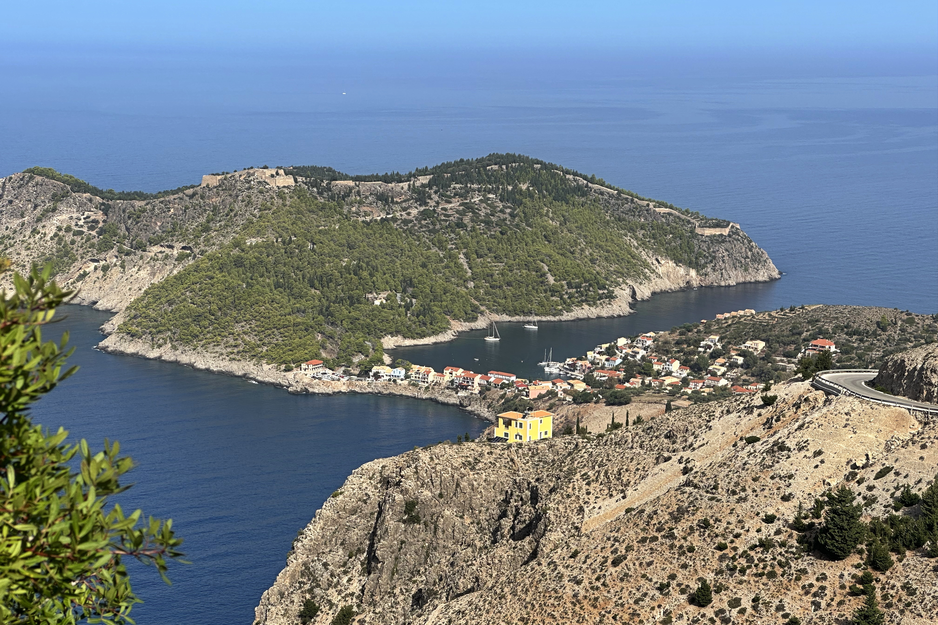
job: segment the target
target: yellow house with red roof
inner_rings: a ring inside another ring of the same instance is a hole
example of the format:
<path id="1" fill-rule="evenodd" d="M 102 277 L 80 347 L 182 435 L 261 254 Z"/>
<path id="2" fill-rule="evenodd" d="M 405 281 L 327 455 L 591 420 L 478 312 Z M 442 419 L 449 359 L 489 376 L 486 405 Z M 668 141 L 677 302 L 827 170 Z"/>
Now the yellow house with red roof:
<path id="1" fill-rule="evenodd" d="M 509 442 L 528 442 L 552 437 L 552 420 L 554 415 L 550 412 L 545 410 L 538 410 L 524 414 L 513 411 L 502 413 L 497 416 L 494 436 Z"/>

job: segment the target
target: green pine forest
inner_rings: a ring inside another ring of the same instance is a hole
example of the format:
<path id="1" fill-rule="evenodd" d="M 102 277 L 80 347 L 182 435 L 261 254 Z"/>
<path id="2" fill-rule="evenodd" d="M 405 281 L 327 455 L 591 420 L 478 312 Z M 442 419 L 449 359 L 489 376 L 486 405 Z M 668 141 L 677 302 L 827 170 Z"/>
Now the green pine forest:
<path id="1" fill-rule="evenodd" d="M 553 315 L 612 299 L 618 286 L 651 276 L 648 256 L 663 256 L 690 267 L 705 268 L 718 243 L 695 234 L 691 220 L 656 215 L 625 190 L 600 193 L 549 164 L 515 155 L 495 155 L 474 161 L 460 161 L 406 174 L 385 174 L 390 182 L 406 182 L 405 197 L 365 196 L 351 186 L 337 190 L 324 178 L 297 178 L 301 184 L 279 194 L 279 201 L 267 203 L 230 241 L 196 259 L 182 271 L 154 285 L 129 306 L 119 332 L 151 342 L 211 351 L 235 358 L 289 366 L 313 358 L 322 358 L 332 365 L 375 364 L 382 359 L 381 336 L 425 337 L 448 330 L 450 320 L 473 321 L 486 311 L 516 316 Z M 328 173 L 327 168 L 287 168 L 294 175 Z M 361 209 L 379 206 L 380 214 L 362 218 Z M 416 185 L 416 176 L 430 176 L 428 183 Z M 372 302 L 379 294 L 387 301 L 377 306 Z M 609 188 L 602 180 L 582 178 Z"/>

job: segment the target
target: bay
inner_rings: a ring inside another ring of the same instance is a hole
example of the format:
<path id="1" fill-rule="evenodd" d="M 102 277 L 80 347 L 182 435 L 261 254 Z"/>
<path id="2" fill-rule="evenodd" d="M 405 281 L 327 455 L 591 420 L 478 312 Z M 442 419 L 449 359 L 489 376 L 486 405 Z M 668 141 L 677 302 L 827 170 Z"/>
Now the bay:
<path id="1" fill-rule="evenodd" d="M 200 174 L 259 165 L 322 164 L 355 174 L 408 169 L 495 152 L 524 153 L 598 176 L 635 192 L 740 223 L 785 274 L 778 282 L 656 295 L 629 317 L 542 324 L 537 332 L 504 323 L 497 346 L 481 341 L 484 331 L 466 333 L 451 343 L 396 349 L 392 355 L 438 368 L 451 364 L 480 371 L 499 369 L 534 377 L 545 349 L 560 357 L 578 355 L 600 341 L 690 322 L 740 308 L 768 309 L 814 303 L 879 305 L 927 313 L 938 312 L 938 86 L 932 58 L 918 64 L 882 56 L 831 62 L 822 54 L 765 65 L 692 58 L 630 58 L 621 55 L 452 58 L 445 55 L 414 58 L 328 55 L 256 56 L 130 50 L 123 53 L 0 47 L 0 177 L 34 165 L 52 166 L 104 188 L 158 190 L 199 182 Z M 67 311 L 80 372 L 35 405 L 35 419 L 49 427 L 63 426 L 99 446 L 104 437 L 116 438 L 138 463 L 123 505 L 174 518 L 194 564 L 175 568 L 173 588 L 164 587 L 152 570 L 134 571 L 135 584 L 146 603 L 134 612 L 139 625 L 251 623 L 256 602 L 280 569 L 293 538 L 350 472 L 366 461 L 480 430 L 485 425 L 458 410 L 429 403 L 371 396 L 308 397 L 165 363 L 109 355 L 92 350 L 107 314 L 70 306 Z"/>
<path id="2" fill-rule="evenodd" d="M 117 499 L 126 510 L 142 508 L 146 514 L 173 520 L 191 564 L 171 567 L 172 587 L 165 586 L 152 568 L 131 567 L 134 586 L 145 603 L 132 610 L 138 625 L 169 623 L 181 625 L 251 623 L 257 601 L 282 568 L 293 539 L 332 492 L 339 488 L 352 470 L 369 461 L 466 434 L 476 437 L 487 424 L 456 408 L 416 400 L 366 395 L 336 396 L 295 396 L 275 388 L 162 362 L 108 354 L 92 349 L 103 338 L 97 329 L 111 315 L 76 305 L 62 309 L 66 317 L 49 336 L 68 329 L 75 352 L 68 361 L 81 369 L 32 408 L 33 419 L 50 429 L 67 428 L 73 443 L 84 437 L 94 449 L 101 449 L 105 438 L 116 439 L 137 464 L 127 477 L 134 487 Z"/>

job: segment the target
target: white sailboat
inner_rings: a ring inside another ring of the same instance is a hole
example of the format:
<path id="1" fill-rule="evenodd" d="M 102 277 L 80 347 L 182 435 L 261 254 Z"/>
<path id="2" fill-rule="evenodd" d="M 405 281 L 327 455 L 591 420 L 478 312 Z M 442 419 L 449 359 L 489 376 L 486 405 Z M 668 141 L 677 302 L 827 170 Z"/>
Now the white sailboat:
<path id="1" fill-rule="evenodd" d="M 495 342 L 500 341 L 500 336 L 498 332 L 497 327 L 493 320 L 490 327 L 489 335 L 485 337 L 485 341 Z"/>
<path id="2" fill-rule="evenodd" d="M 545 367 L 555 364 L 552 361 L 552 346 L 550 349 L 550 353 L 549 357 L 546 349 L 544 354 L 545 360 L 537 364 L 540 366 Z"/>

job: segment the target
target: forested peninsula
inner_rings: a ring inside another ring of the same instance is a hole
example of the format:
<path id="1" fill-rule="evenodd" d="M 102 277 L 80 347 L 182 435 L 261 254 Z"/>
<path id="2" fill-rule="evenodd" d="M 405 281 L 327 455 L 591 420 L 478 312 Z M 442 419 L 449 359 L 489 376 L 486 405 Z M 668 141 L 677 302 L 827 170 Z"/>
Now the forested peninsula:
<path id="1" fill-rule="evenodd" d="M 454 161 L 404 174 L 353 176 L 325 167 L 254 168 L 203 176 L 201 184 L 154 194 L 99 189 L 82 180 L 45 168 L 34 168 L 0 179 L 0 255 L 8 256 L 20 272 L 35 263 L 51 263 L 62 286 L 79 289 L 78 302 L 119 313 L 108 326 L 112 349 L 161 357 L 184 352 L 227 363 L 285 369 L 315 357 L 332 366 L 366 367 L 384 360 L 384 348 L 410 342 L 445 340 L 458 330 L 485 326 L 489 320 L 537 317 L 559 319 L 628 314 L 630 302 L 665 290 L 776 279 L 780 274 L 767 255 L 735 224 L 641 196 L 596 178 L 521 155 L 495 154 L 479 159 Z"/>

